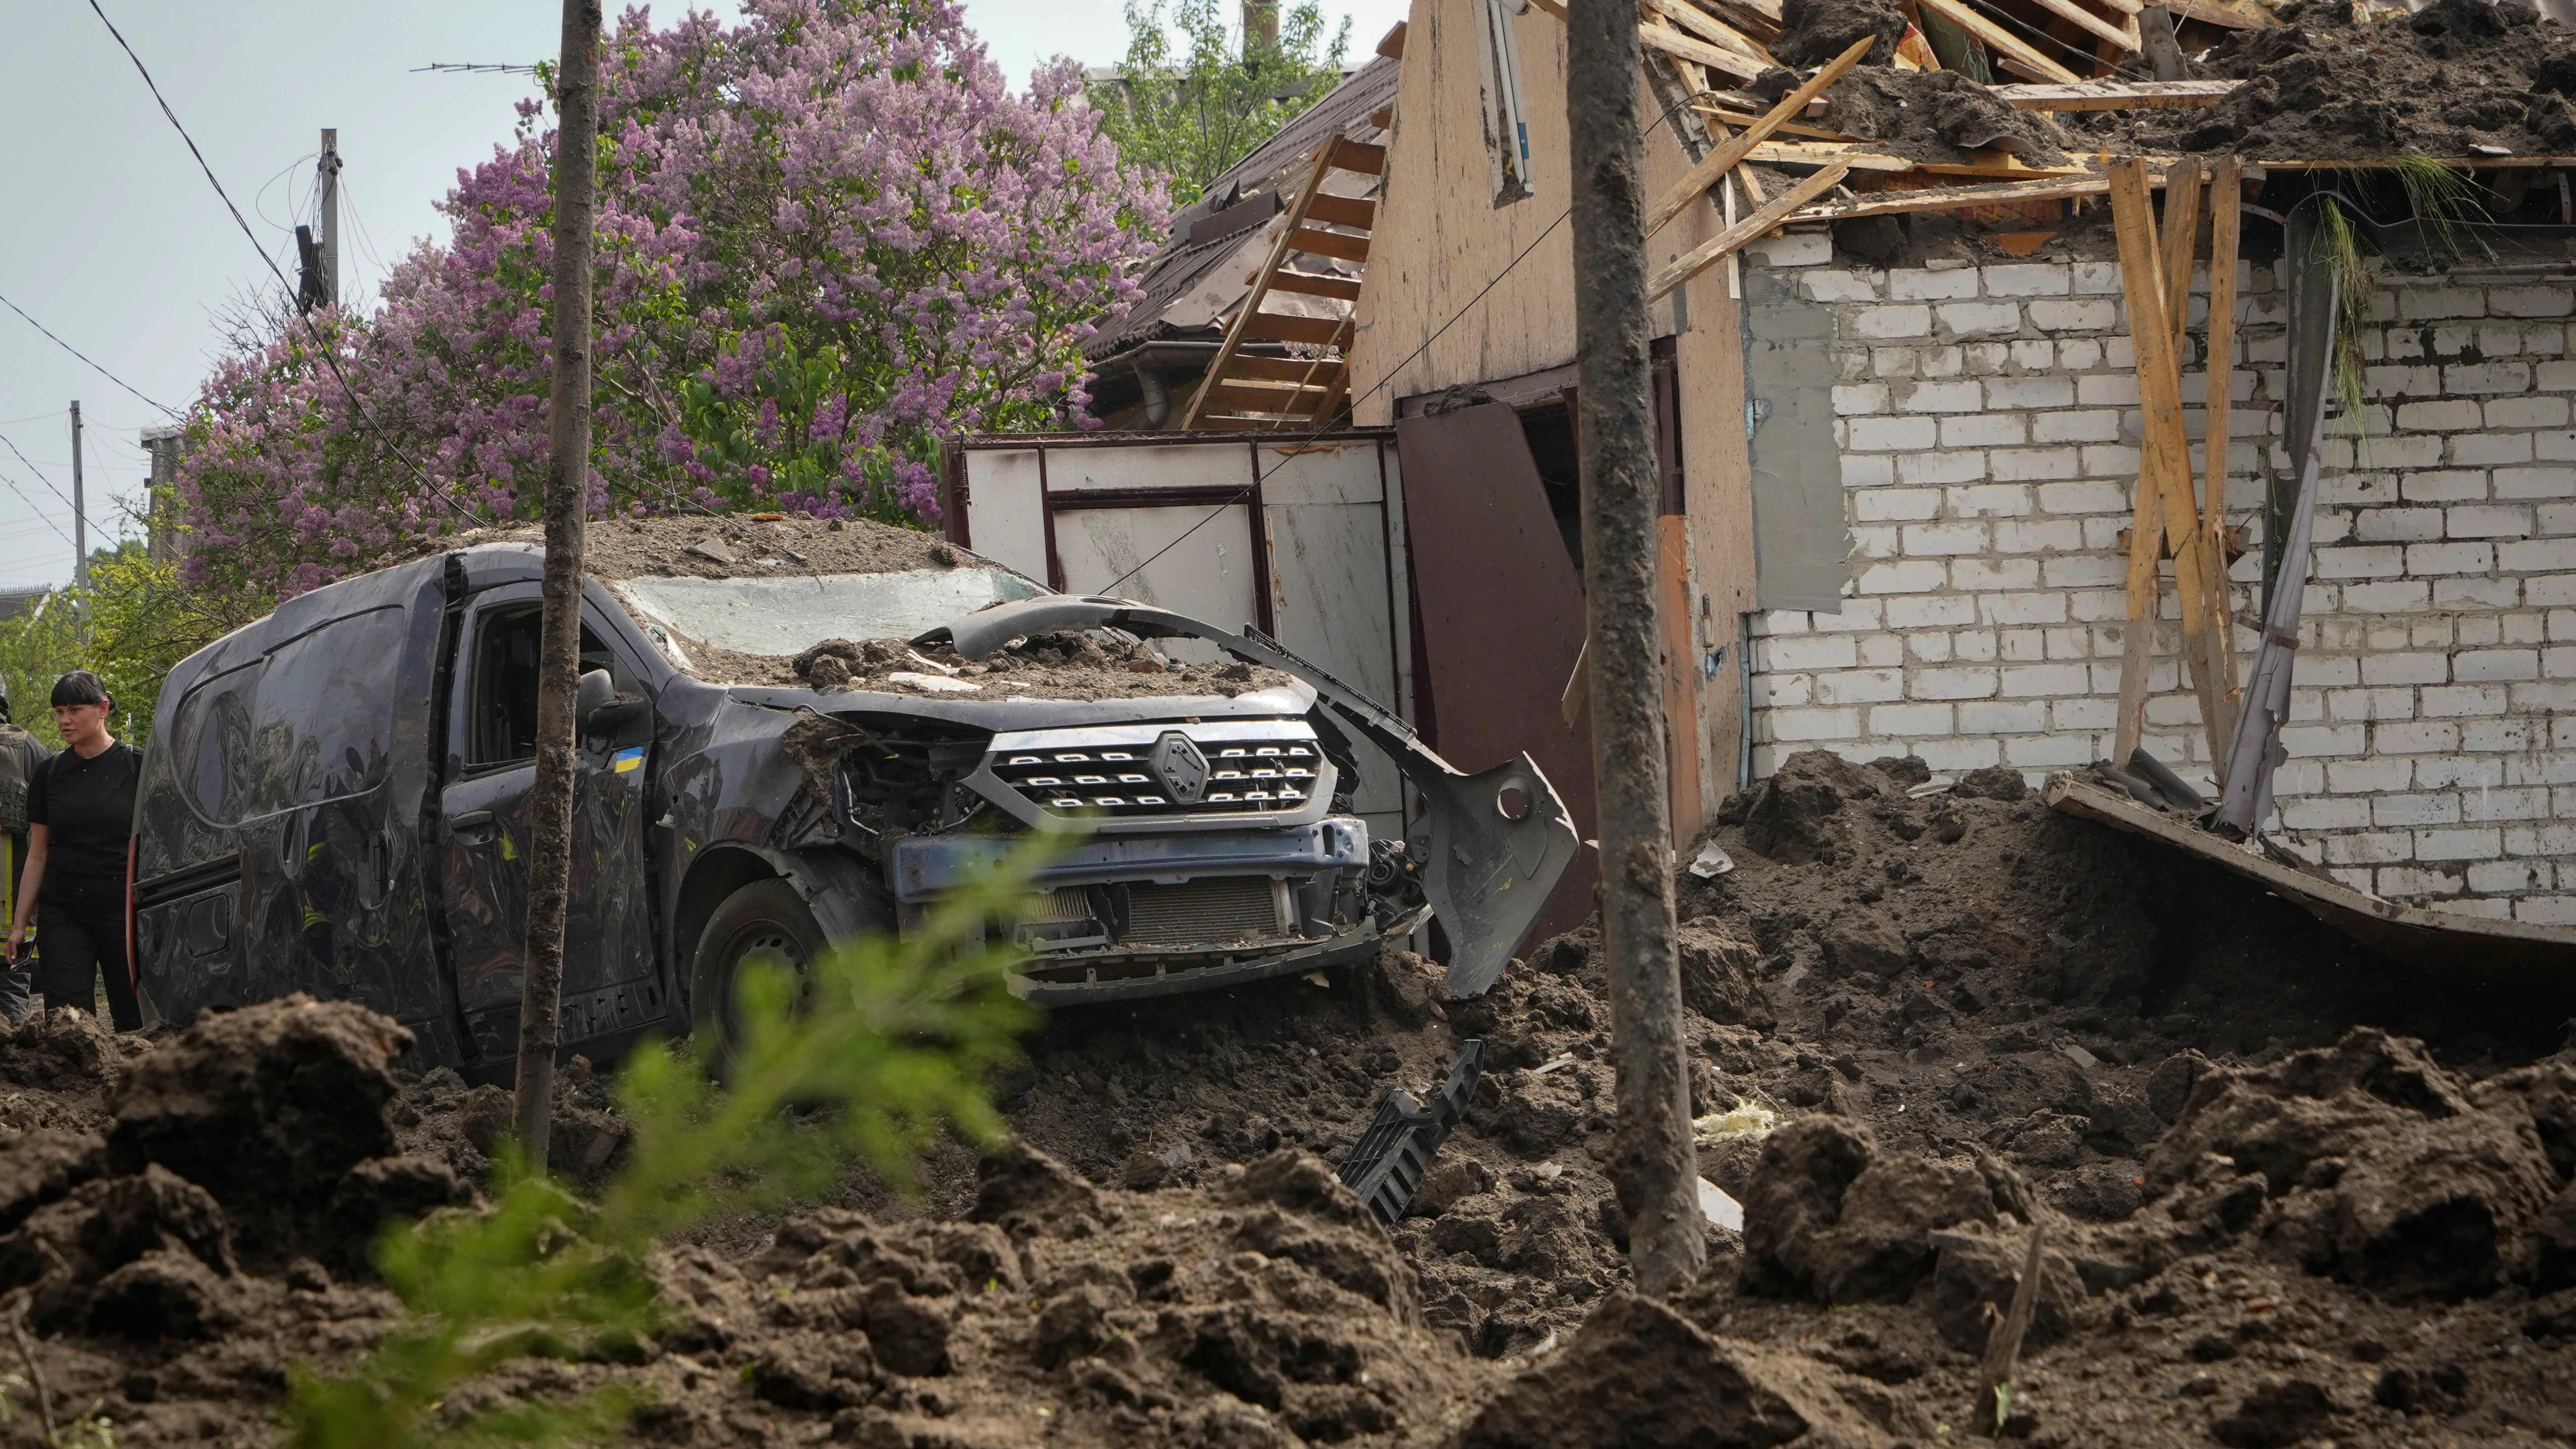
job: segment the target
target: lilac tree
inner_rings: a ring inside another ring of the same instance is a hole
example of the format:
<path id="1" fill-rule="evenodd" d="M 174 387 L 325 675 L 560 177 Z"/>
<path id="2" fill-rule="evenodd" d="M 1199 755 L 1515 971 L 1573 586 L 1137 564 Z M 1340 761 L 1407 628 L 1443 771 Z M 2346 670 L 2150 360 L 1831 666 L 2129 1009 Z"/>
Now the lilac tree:
<path id="1" fill-rule="evenodd" d="M 1039 72 L 1015 95 L 948 0 L 749 0 L 739 26 L 696 13 L 663 30 L 630 9 L 603 50 L 595 323 L 595 510 L 766 507 L 917 522 L 936 519 L 935 444 L 943 431 L 1090 425 L 1078 346 L 1100 314 L 1134 294 L 1132 274 L 1168 221 L 1160 188 L 1122 171 L 1070 61 Z M 522 102 L 518 139 L 461 179 L 445 206 L 452 234 L 397 267 L 372 319 L 327 312 L 286 320 L 219 363 L 198 399 L 179 487 L 198 540 L 193 573 L 290 595 L 355 569 L 388 548 L 455 527 L 467 510 L 488 520 L 533 514 L 546 465 L 551 130 L 540 102 Z"/>

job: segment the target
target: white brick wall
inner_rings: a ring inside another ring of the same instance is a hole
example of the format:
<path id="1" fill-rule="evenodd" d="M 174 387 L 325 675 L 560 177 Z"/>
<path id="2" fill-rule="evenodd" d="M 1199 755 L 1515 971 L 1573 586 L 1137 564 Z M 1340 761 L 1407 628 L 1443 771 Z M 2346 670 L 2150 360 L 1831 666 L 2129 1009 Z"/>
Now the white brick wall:
<path id="1" fill-rule="evenodd" d="M 2543 921 L 2576 921 L 2576 823 L 2576 721 L 2576 360 L 2567 343 L 2576 292 L 2560 286 L 2479 287 L 2388 274 L 2366 336 L 2365 439 L 2331 438 L 2275 824 L 2347 882 L 2391 898 Z M 2033 777 L 2109 753 L 2126 613 L 2117 533 L 2129 525 L 2141 427 L 2117 264 L 2101 261 L 1873 270 L 1838 265 L 1819 248 L 1772 246 L 1771 262 L 1836 313 L 1836 434 L 1855 553 L 1844 612 L 1755 616 L 1756 774 L 1796 749 L 1826 747 L 1859 759 L 1913 752 L 1943 771 L 2005 763 Z M 2253 528 L 2266 480 L 2289 466 L 2278 436 L 2286 305 L 2273 268 L 2242 266 L 2229 448 L 2231 517 Z M 2147 745 L 2195 781 L 2212 774 L 2194 698 L 2180 676 L 2178 611 L 2167 565 L 2147 721 Z M 2250 553 L 2231 570 L 2240 658 L 2250 667 L 2260 555 Z M 2197 473 L 2203 468 L 2205 375 L 2187 365 L 2184 389 Z"/>

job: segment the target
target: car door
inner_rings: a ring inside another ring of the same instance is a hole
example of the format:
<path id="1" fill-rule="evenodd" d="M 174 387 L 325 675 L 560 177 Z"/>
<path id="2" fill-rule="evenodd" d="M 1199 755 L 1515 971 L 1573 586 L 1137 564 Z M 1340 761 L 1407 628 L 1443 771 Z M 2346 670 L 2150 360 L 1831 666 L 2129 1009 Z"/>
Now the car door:
<path id="1" fill-rule="evenodd" d="M 468 1034 L 485 1064 L 508 1063 L 516 1054 L 531 850 L 540 605 L 534 585 L 488 590 L 469 607 L 459 631 L 449 725 L 451 775 L 441 792 L 440 868 L 448 947 Z M 568 1044 L 641 1025 L 662 1014 L 651 943 L 652 916 L 643 828 L 650 742 L 583 742 L 577 750 L 560 1040 Z M 583 669 L 607 668 L 623 694 L 642 693 L 640 674 L 585 613 Z"/>

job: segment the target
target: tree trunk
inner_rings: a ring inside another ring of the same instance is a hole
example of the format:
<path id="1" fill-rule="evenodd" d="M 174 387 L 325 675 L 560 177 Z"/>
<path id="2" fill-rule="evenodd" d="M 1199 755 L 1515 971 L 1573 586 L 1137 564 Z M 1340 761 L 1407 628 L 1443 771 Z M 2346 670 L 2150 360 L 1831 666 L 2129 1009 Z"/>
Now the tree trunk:
<path id="1" fill-rule="evenodd" d="M 546 1163 L 559 1023 L 576 762 L 575 705 L 579 668 L 582 582 L 592 428 L 590 395 L 593 225 L 598 51 L 602 19 L 601 0 L 564 0 L 558 92 L 559 129 L 554 158 L 553 372 L 549 466 L 543 496 L 545 540 L 535 775 L 530 797 L 532 822 L 515 1113 L 517 1138 L 534 1167 Z"/>
<path id="2" fill-rule="evenodd" d="M 1582 520 L 1601 873 L 1600 914 L 1610 981 L 1618 1119 L 1613 1178 L 1628 1222 L 1630 1254 L 1640 1291 L 1660 1297 L 1690 1281 L 1703 1261 L 1675 940 L 1659 632 L 1656 613 L 1659 502 L 1651 395 L 1637 28 L 1629 7 L 1597 3 L 1569 6 L 1567 81 L 1578 346 Z"/>

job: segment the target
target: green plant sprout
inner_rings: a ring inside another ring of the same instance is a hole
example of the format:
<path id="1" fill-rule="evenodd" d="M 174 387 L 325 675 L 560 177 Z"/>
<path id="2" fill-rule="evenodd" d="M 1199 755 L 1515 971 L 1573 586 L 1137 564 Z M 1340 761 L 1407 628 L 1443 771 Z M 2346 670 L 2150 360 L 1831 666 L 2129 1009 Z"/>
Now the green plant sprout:
<path id="1" fill-rule="evenodd" d="M 2378 284 L 2371 263 L 2377 248 L 2363 233 L 2372 221 L 2342 190 L 2327 188 L 2312 194 L 2318 208 L 2318 242 L 2325 269 L 2335 283 L 2337 306 L 2336 347 L 2330 386 L 2343 424 L 2360 447 L 2367 444 L 2364 416 L 2366 368 L 2361 339 L 2371 320 Z M 2467 256 L 2473 245 L 2484 248 L 2467 229 L 2484 215 L 2477 184 L 2468 173 L 2439 159 L 2417 155 L 2389 157 L 2380 174 L 2393 174 L 2408 198 L 2410 212 L 2454 259 Z M 2373 173 L 2349 170 L 2337 173 L 2338 179 L 2364 192 Z"/>
<path id="2" fill-rule="evenodd" d="M 616 1097 L 632 1128 L 631 1161 L 592 1203 L 580 1200 L 504 1145 L 488 1211 L 447 1210 L 385 1232 L 374 1258 L 404 1308 L 400 1321 L 365 1359 L 339 1377 L 294 1368 L 284 1420 L 295 1449 L 413 1449 L 433 1445 L 563 1445 L 611 1440 L 644 1397 L 641 1387 L 619 1383 L 560 1400 L 503 1399 L 471 1409 L 451 1397 L 471 1380 L 519 1358 L 627 1357 L 657 1324 L 656 1288 L 644 1258 L 658 1240 L 714 1215 L 772 1208 L 825 1189 L 855 1162 L 874 1168 L 898 1193 L 916 1191 L 915 1161 L 946 1130 L 987 1146 L 1007 1136 L 984 1084 L 993 1070 L 1014 1060 L 1035 1012 L 1008 992 L 1005 972 L 1019 954 L 993 926 L 1024 916 L 1035 874 L 1071 837 L 1052 833 L 1031 836 L 982 880 L 947 897 L 913 935 L 870 937 L 826 954 L 801 975 L 778 963 L 746 961 L 739 989 L 742 1014 L 718 1085 L 713 1029 L 686 1047 L 640 1047 L 617 1080 Z"/>

